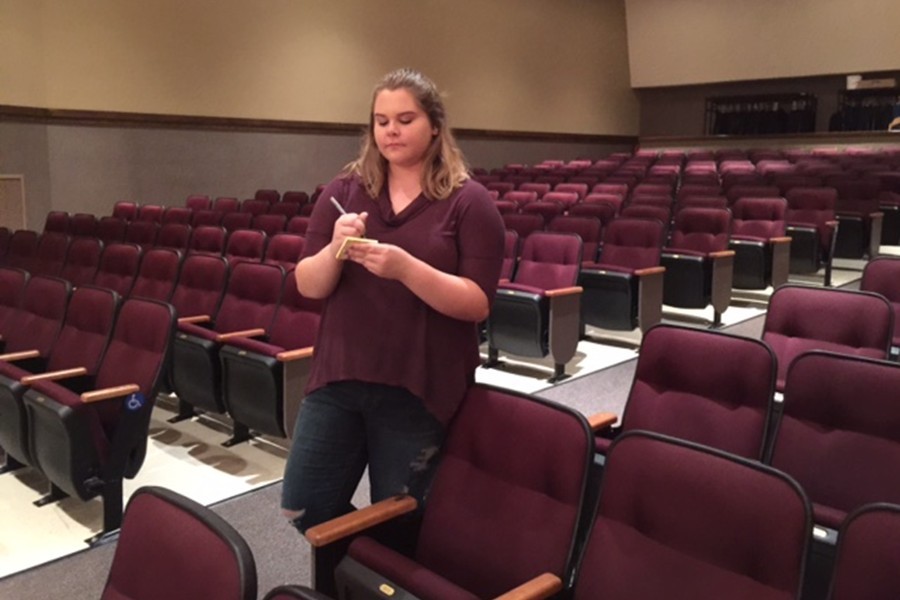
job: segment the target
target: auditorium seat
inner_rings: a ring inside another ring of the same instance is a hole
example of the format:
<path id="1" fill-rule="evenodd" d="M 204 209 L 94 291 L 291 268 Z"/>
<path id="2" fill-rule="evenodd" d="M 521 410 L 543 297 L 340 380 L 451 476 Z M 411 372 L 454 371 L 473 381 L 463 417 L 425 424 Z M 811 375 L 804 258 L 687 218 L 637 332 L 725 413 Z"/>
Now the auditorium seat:
<path id="1" fill-rule="evenodd" d="M 523 215 L 536 215 L 542 218 L 542 222 L 541 229 L 545 228 L 550 221 L 557 216 L 562 215 L 565 211 L 565 205 L 556 200 L 547 198 L 557 194 L 556 192 L 549 192 L 542 200 L 529 203 L 521 206 L 520 211 Z"/>
<path id="2" fill-rule="evenodd" d="M 800 355 L 811 350 L 826 350 L 839 353 L 879 359 L 888 358 L 893 331 L 893 311 L 890 304 L 884 297 L 875 293 L 793 285 L 784 285 L 775 290 L 770 299 L 761 338 L 771 347 L 778 357 L 778 374 L 776 390 L 784 390 L 786 376 L 791 363 Z"/>
<path id="3" fill-rule="evenodd" d="M 632 432 L 621 437 L 610 449 L 595 516 L 576 573 L 573 600 L 657 600 L 661 598 L 776 600 L 799 599 L 810 530 L 810 506 L 801 488 L 791 478 L 765 465 L 714 449 L 646 432 Z"/>
<path id="4" fill-rule="evenodd" d="M 119 243 L 124 241 L 128 225 L 127 221 L 119 217 L 109 216 L 104 216 L 98 222 L 96 231 L 96 235 L 104 244 Z"/>
<path id="5" fill-rule="evenodd" d="M 617 210 L 615 204 L 602 202 L 589 202 L 586 200 L 570 207 L 566 216 L 583 218 L 587 217 L 595 219 L 599 219 L 604 228 L 617 216 Z"/>
<path id="6" fill-rule="evenodd" d="M 43 229 L 43 233 L 52 232 L 63 234 L 68 234 L 69 232 L 71 218 L 67 211 L 51 211 L 47 213 Z"/>
<path id="7" fill-rule="evenodd" d="M 574 233 L 581 238 L 583 246 L 582 256 L 584 262 L 592 262 L 596 260 L 600 243 L 602 238 L 603 222 L 598 218 L 590 217 L 558 215 L 547 225 L 547 231 L 561 233 Z"/>
<path id="8" fill-rule="evenodd" d="M 191 226 L 185 223 L 170 222 L 161 226 L 158 233 L 155 246 L 158 247 L 171 249 L 186 253 L 190 245 L 190 240 L 192 232 Z"/>
<path id="9" fill-rule="evenodd" d="M 247 337 L 230 339 L 219 351 L 222 370 L 222 392 L 225 406 L 234 423 L 234 438 L 237 443 L 250 438 L 250 429 L 258 433 L 290 438 L 310 371 L 313 348 L 318 330 L 322 301 L 307 298 L 299 294 L 293 268 L 285 276 L 280 299 L 266 342 Z"/>
<path id="10" fill-rule="evenodd" d="M 252 213 L 240 212 L 231 212 L 229 213 L 224 213 L 222 219 L 221 224 L 228 233 L 241 229 L 250 229 L 253 219 Z"/>
<path id="11" fill-rule="evenodd" d="M 18 360 L 28 368 L 42 368 L 62 326 L 71 291 L 71 285 L 66 281 L 59 278 L 43 276 L 33 276 L 27 279 L 20 304 L 17 309 L 11 312 L 3 325 L 4 329 L 0 333 L 3 344 L 0 359 L 5 361 Z"/>
<path id="12" fill-rule="evenodd" d="M 846 520 L 839 534 L 836 560 L 828 600 L 893 600 L 900 597 L 900 571 L 897 567 L 896 550 L 900 544 L 900 505 L 893 503 L 873 503 L 855 510 Z"/>
<path id="13" fill-rule="evenodd" d="M 836 257 L 861 259 L 862 258 L 873 258 L 878 254 L 881 242 L 884 214 L 880 210 L 879 201 L 880 183 L 874 179 L 857 179 L 836 181 L 829 177 L 825 183 L 834 187 L 839 195 L 835 208 L 839 224 L 835 240 L 834 253 Z"/>
<path id="14" fill-rule="evenodd" d="M 892 353 L 896 353 L 896 349 L 900 349 L 900 258 L 885 256 L 881 256 L 867 262 L 864 268 L 859 290 L 877 293 L 885 297 L 891 304 L 894 314 L 894 328 L 892 336 Z"/>
<path id="15" fill-rule="evenodd" d="M 587 424 L 578 411 L 547 401 L 481 385 L 472 386 L 450 426 L 415 538 L 414 552 L 390 546 L 359 527 L 344 527 L 352 523 L 378 524 L 390 520 L 404 522 L 398 516 L 416 509 L 415 499 L 400 495 L 307 530 L 314 554 L 314 585 L 318 591 L 331 594 L 331 565 L 327 559 L 329 551 L 355 537 L 337 571 L 337 587 L 358 597 L 375 597 L 372 590 L 395 590 L 399 597 L 442 598 L 489 598 L 525 585 L 542 587 L 544 598 L 561 592 L 569 581 L 576 553 L 575 535 L 584 526 L 584 493 L 593 445 Z"/>
<path id="16" fill-rule="evenodd" d="M 30 272 L 33 268 L 34 261 L 36 256 L 39 239 L 38 233 L 32 230 L 20 229 L 11 234 L 2 265 L 5 266 L 23 269 Z"/>
<path id="17" fill-rule="evenodd" d="M 69 495 L 85 500 L 101 496 L 103 508 L 102 535 L 119 527 L 121 523 L 124 479 L 134 478 L 141 468 L 145 457 L 151 413 L 163 368 L 166 362 L 176 318 L 170 305 L 146 299 L 131 298 L 124 301 L 117 317 L 111 340 L 93 382 L 93 390 L 79 394 L 56 382 L 38 382 L 24 396 L 28 416 L 30 448 L 36 466 L 50 481 L 50 493 L 37 503 L 43 505 Z"/>
<path id="18" fill-rule="evenodd" d="M 193 194 L 195 195 L 189 195 L 186 200 L 185 205 L 188 208 L 192 211 L 211 210 L 212 203 L 208 195 Z"/>
<path id="19" fill-rule="evenodd" d="M 277 203 L 281 199 L 281 195 L 277 190 L 273 189 L 257 189 L 254 195 L 254 200 L 264 201 L 270 204 Z"/>
<path id="20" fill-rule="evenodd" d="M 223 252 L 225 245 L 227 233 L 223 226 L 195 226 L 192 233 L 188 250 L 188 254 L 203 254 L 220 256 Z"/>
<path id="21" fill-rule="evenodd" d="M 540 358 L 550 355 L 554 364 L 554 372 L 549 381 L 554 382 L 566 377 L 565 366 L 574 356 L 578 344 L 581 288 L 576 285 L 582 256 L 582 241 L 577 235 L 546 232 L 535 232 L 525 238 L 520 259 L 512 282 L 499 284 L 487 324 L 489 355 L 484 367 L 499 365 L 499 351 L 521 356 Z"/>
<path id="22" fill-rule="evenodd" d="M 284 272 L 280 266 L 246 262 L 240 262 L 232 268 L 223 299 L 213 322 L 197 323 L 180 322 L 173 349 L 172 382 L 179 401 L 179 419 L 191 416 L 195 409 L 217 413 L 226 413 L 222 390 L 222 379 L 219 352 L 222 346 L 235 337 L 253 337 L 267 341 L 281 294 Z"/>
<path id="23" fill-rule="evenodd" d="M 282 232 L 285 230 L 287 219 L 286 215 L 269 213 L 267 214 L 256 215 L 253 219 L 251 226 L 254 229 L 260 230 L 264 232 L 270 237 Z"/>
<path id="24" fill-rule="evenodd" d="M 510 281 L 514 275 L 519 256 L 519 237 L 517 231 L 506 229 L 504 237 L 504 250 L 503 261 L 500 274 L 500 281 Z"/>
<path id="25" fill-rule="evenodd" d="M 30 276 L 28 272 L 23 270 L 9 267 L 0 267 L 0 350 L 2 350 L 4 341 L 3 336 L 6 330 L 7 324 L 7 320 L 11 315 L 15 314 L 22 301 L 26 284 Z"/>
<path id="26" fill-rule="evenodd" d="M 97 270 L 104 245 L 100 239 L 95 237 L 81 237 L 73 240 L 69 247 L 65 263 L 60 273 L 60 277 L 67 280 L 75 287 L 92 282 Z"/>
<path id="27" fill-rule="evenodd" d="M 189 600 L 208 599 L 257 600 L 257 580 L 256 565 L 250 546 L 229 523 L 210 509 L 174 491 L 159 487 L 145 486 L 136 490 L 129 499 L 109 573 L 100 600 Z"/>
<path id="28" fill-rule="evenodd" d="M 213 203 L 212 210 L 223 213 L 239 212 L 240 204 L 238 199 L 234 197 L 217 197 Z"/>
<path id="29" fill-rule="evenodd" d="M 167 248 L 152 248 L 143 254 L 139 269 L 129 294 L 130 297 L 143 297 L 168 302 L 173 292 L 177 282 L 182 256 L 179 251 Z"/>
<path id="30" fill-rule="evenodd" d="M 643 333 L 661 320 L 664 270 L 660 265 L 662 245 L 665 239 L 666 227 L 659 220 L 622 218 L 611 221 L 605 231 L 597 262 L 583 262 L 578 284 L 583 288 L 581 308 L 582 327 L 588 325 L 612 330 L 629 331 L 639 328 Z"/>
<path id="31" fill-rule="evenodd" d="M 245 199 L 240 206 L 240 212 L 246 212 L 255 216 L 260 214 L 264 214 L 268 212 L 271 204 L 266 200 L 256 199 Z"/>
<path id="32" fill-rule="evenodd" d="M 787 235 L 792 238 L 791 247 L 790 272 L 798 274 L 808 274 L 817 273 L 824 265 L 825 271 L 824 286 L 831 286 L 832 263 L 835 238 L 838 224 L 835 209 L 838 193 L 832 188 L 815 188 L 795 187 L 786 192 L 788 207 L 785 215 Z"/>
<path id="33" fill-rule="evenodd" d="M 510 202 L 514 205 L 516 210 L 512 212 L 520 212 L 520 209 L 525 205 L 533 202 L 537 202 L 540 198 L 536 192 L 524 190 L 513 190 L 506 193 L 502 196 L 501 200 Z"/>
<path id="34" fill-rule="evenodd" d="M 129 222 L 127 227 L 124 240 L 127 243 L 139 245 L 144 250 L 153 247 L 156 243 L 159 230 L 159 223 L 153 220 L 137 220 Z"/>
<path id="35" fill-rule="evenodd" d="M 730 305 L 733 280 L 734 251 L 728 249 L 733 217 L 728 209 L 713 209 L 687 208 L 678 212 L 675 216 L 671 235 L 667 246 L 663 249 L 661 263 L 665 268 L 663 298 L 664 304 L 681 308 L 700 309 L 712 305 L 714 313 L 712 327 L 721 326 L 721 315 Z"/>
<path id="36" fill-rule="evenodd" d="M 93 214 L 83 213 L 77 213 L 72 216 L 70 224 L 70 229 L 69 233 L 75 238 L 82 237 L 92 237 L 96 236 L 97 231 L 98 219 Z"/>
<path id="37" fill-rule="evenodd" d="M 263 260 L 266 263 L 279 265 L 287 271 L 294 269 L 299 260 L 305 246 L 305 238 L 299 235 L 288 233 L 280 233 L 271 237 L 267 246 Z"/>
<path id="38" fill-rule="evenodd" d="M 807 589 L 822 592 L 827 588 L 837 533 L 851 512 L 871 502 L 900 502 L 900 481 L 896 476 L 900 463 L 900 407 L 896 400 L 896 390 L 900 382 L 900 366 L 894 363 L 820 351 L 801 354 L 789 367 L 784 393 L 782 414 L 774 432 L 770 464 L 796 479 L 812 501 L 814 520 L 818 534 L 814 537 L 811 572 L 807 580 Z M 807 597 L 822 597 L 811 592 Z"/>
<path id="39" fill-rule="evenodd" d="M 283 201 L 269 205 L 268 212 L 269 214 L 282 215 L 288 220 L 297 215 L 302 205 L 301 203 L 292 201 Z"/>
<path id="40" fill-rule="evenodd" d="M 147 221 L 159 224 L 162 220 L 165 210 L 164 206 L 152 204 L 143 204 L 138 209 L 137 215 L 134 220 L 137 221 Z"/>
<path id="41" fill-rule="evenodd" d="M 214 322 L 226 288 L 230 270 L 224 257 L 200 254 L 194 254 L 184 258 L 176 285 L 170 301 L 175 309 L 179 322 Z"/>
<path id="42" fill-rule="evenodd" d="M 193 213 L 190 208 L 174 206 L 166 208 L 161 219 L 160 224 L 163 226 L 174 223 L 190 225 L 192 219 Z"/>
<path id="43" fill-rule="evenodd" d="M 232 266 L 240 262 L 261 262 L 264 255 L 268 239 L 266 234 L 260 230 L 243 229 L 231 232 L 228 237 L 223 254 Z"/>
<path id="44" fill-rule="evenodd" d="M 31 263 L 31 274 L 36 275 L 59 276 L 63 268 L 71 242 L 71 238 L 68 234 L 51 231 L 45 231 L 39 239 L 34 258 Z"/>
<path id="45" fill-rule="evenodd" d="M 120 299 L 112 290 L 85 285 L 77 288 L 71 294 L 62 325 L 49 350 L 45 362 L 28 364 L 21 361 L 0 362 L 0 446 L 6 451 L 7 459 L 6 465 L 0 472 L 10 471 L 32 463 L 28 440 L 28 427 L 23 399 L 28 388 L 36 382 L 69 379 L 68 386 L 73 387 L 84 386 L 96 373 L 111 335 Z"/>
<path id="46" fill-rule="evenodd" d="M 526 239 L 531 233 L 543 230 L 545 222 L 543 216 L 536 214 L 509 213 L 501 215 L 506 229 L 516 231 L 520 240 Z"/>
<path id="47" fill-rule="evenodd" d="M 117 292 L 121 297 L 128 297 L 139 268 L 142 251 L 139 245 L 122 243 L 112 243 L 105 246 L 101 255 L 97 270 L 92 281 L 94 285 L 111 289 Z"/>
<path id="48" fill-rule="evenodd" d="M 192 218 L 190 223 L 192 227 L 196 228 L 202 226 L 217 226 L 221 225 L 222 219 L 224 213 L 208 209 L 210 210 L 194 210 L 192 214 Z"/>
<path id="49" fill-rule="evenodd" d="M 119 201 L 114 204 L 111 216 L 129 222 L 135 219 L 138 213 L 138 204 L 133 202 L 125 201 Z"/>
<path id="50" fill-rule="evenodd" d="M 786 236 L 785 214 L 787 206 L 784 198 L 765 198 L 743 197 L 735 202 L 732 208 L 733 224 L 730 248 L 735 251 L 734 262 L 734 287 L 745 289 L 764 289 L 768 287 L 776 288 L 787 282 L 790 263 L 790 248 L 791 238 Z"/>
<path id="51" fill-rule="evenodd" d="M 616 415 L 603 413 L 590 417 L 594 427 L 601 435 L 595 440 L 598 453 L 606 454 L 614 436 L 628 431 L 647 430 L 709 446 L 752 460 L 763 460 L 773 408 L 773 396 L 777 369 L 775 353 L 759 340 L 709 330 L 658 324 L 645 333 L 620 427 L 610 428 Z"/>
<path id="52" fill-rule="evenodd" d="M 281 204 L 291 204 L 301 206 L 309 202 L 309 195 L 303 191 L 285 191 L 283 195 L 282 194 Z"/>
<path id="53" fill-rule="evenodd" d="M 291 233 L 301 235 L 305 235 L 307 230 L 310 218 L 309 216 L 296 215 L 289 220 L 286 225 L 285 230 L 286 233 Z"/>

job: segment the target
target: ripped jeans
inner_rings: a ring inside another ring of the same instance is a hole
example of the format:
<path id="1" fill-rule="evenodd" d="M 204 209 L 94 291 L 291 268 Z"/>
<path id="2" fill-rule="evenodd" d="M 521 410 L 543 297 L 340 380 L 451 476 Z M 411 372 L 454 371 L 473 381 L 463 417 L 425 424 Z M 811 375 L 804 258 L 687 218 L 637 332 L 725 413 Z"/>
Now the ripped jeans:
<path id="1" fill-rule="evenodd" d="M 400 493 L 409 493 L 422 503 L 437 462 L 437 455 L 444 438 L 444 426 L 426 410 L 421 400 L 403 388 L 355 381 L 345 381 L 330 384 L 311 393 L 301 405 L 286 466 L 283 485 L 282 509 L 302 513 L 292 522 L 302 532 L 315 525 L 351 511 L 351 500 L 367 464 L 369 469 L 370 497 L 373 503 Z"/>

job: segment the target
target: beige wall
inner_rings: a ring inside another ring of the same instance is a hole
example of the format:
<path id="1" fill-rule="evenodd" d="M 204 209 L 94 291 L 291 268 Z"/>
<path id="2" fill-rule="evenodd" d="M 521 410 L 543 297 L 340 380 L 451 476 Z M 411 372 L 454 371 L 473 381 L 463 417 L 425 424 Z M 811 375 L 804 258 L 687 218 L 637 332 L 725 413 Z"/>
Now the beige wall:
<path id="1" fill-rule="evenodd" d="M 889 71 L 900 69 L 900 1 L 891 0 L 625 0 L 632 87 L 665 86 L 803 76 Z"/>
<path id="2" fill-rule="evenodd" d="M 0 0 L 0 104 L 53 108 L 353 123 L 365 121 L 371 87 L 384 72 L 406 64 L 427 72 L 446 91 L 453 126 L 496 130 L 635 135 L 638 128 L 638 102 L 629 85 L 624 0 L 491 0 L 257 0 Z"/>

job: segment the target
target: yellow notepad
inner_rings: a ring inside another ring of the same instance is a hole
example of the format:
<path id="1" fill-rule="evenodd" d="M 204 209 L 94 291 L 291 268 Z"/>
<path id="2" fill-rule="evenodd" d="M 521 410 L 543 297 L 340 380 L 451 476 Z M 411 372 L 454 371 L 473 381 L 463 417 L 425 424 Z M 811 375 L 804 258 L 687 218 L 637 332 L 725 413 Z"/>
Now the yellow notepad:
<path id="1" fill-rule="evenodd" d="M 336 259 L 343 260 L 347 258 L 347 250 L 351 245 L 360 243 L 365 244 L 378 244 L 377 240 L 366 238 L 349 236 L 351 237 L 345 238 L 339 250 L 336 255 Z"/>

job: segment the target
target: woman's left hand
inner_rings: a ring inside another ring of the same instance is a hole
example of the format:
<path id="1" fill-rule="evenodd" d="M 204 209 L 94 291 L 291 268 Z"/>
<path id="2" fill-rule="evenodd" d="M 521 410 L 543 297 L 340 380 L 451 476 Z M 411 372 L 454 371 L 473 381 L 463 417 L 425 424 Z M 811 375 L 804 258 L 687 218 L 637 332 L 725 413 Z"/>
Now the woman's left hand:
<path id="1" fill-rule="evenodd" d="M 380 277 L 394 280 L 401 279 L 408 269 L 413 259 L 411 255 L 400 247 L 390 244 L 376 243 L 378 244 L 354 244 L 348 248 L 348 258 L 364 267 L 370 272 Z"/>

